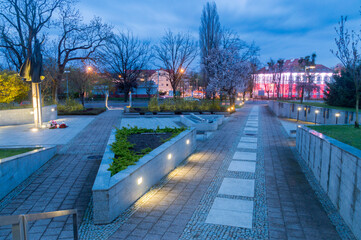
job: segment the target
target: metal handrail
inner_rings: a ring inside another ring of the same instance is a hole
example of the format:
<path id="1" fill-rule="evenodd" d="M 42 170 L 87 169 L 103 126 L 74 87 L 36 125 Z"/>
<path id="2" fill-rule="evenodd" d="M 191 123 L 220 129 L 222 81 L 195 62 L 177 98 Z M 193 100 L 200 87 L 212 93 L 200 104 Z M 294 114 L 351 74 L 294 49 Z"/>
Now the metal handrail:
<path id="1" fill-rule="evenodd" d="M 27 240 L 28 238 L 27 227 L 27 223 L 31 221 L 35 221 L 43 219 L 47 219 L 69 215 L 73 215 L 73 235 L 75 240 L 78 240 L 78 225 L 77 218 L 78 218 L 76 209 L 72 209 L 70 210 L 63 210 L 50 212 L 30 214 L 15 215 L 7 216 L 0 216 L 0 226 L 8 225 L 12 225 L 12 235 L 14 240 Z"/>

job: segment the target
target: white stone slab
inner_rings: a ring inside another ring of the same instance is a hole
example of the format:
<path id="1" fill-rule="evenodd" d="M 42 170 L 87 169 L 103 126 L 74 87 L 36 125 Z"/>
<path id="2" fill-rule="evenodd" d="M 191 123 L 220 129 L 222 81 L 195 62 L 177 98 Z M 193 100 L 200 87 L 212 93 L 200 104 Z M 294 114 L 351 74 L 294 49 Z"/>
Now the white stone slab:
<path id="1" fill-rule="evenodd" d="M 258 128 L 252 127 L 245 127 L 244 130 L 247 131 L 253 131 L 257 132 L 258 130 Z"/>
<path id="2" fill-rule="evenodd" d="M 253 201 L 233 199 L 221 198 L 216 198 L 213 204 L 205 222 L 207 223 L 238 227 L 248 228 L 252 228 L 253 212 Z"/>
<path id="3" fill-rule="evenodd" d="M 237 147 L 238 148 L 253 149 L 257 149 L 257 143 L 250 143 L 244 142 L 240 142 Z"/>
<path id="4" fill-rule="evenodd" d="M 252 152 L 242 152 L 236 151 L 233 157 L 234 160 L 241 160 L 256 161 L 256 153 Z"/>
<path id="5" fill-rule="evenodd" d="M 241 140 L 239 141 L 244 142 L 249 142 L 256 143 L 257 142 L 257 138 L 255 137 L 241 137 Z"/>
<path id="6" fill-rule="evenodd" d="M 238 212 L 225 210 L 211 209 L 207 216 L 206 223 L 221 225 L 237 227 L 252 229 L 252 220 L 253 214 L 249 213 L 242 212 Z"/>
<path id="7" fill-rule="evenodd" d="M 248 200 L 232 199 L 228 198 L 224 198 L 216 197 L 211 208 L 216 209 L 222 210 L 237 211 L 242 212 L 253 213 L 253 209 L 254 205 L 253 201 Z"/>
<path id="8" fill-rule="evenodd" d="M 256 168 L 256 164 L 255 162 L 243 161 L 231 161 L 231 162 L 228 168 L 229 171 L 245 172 L 249 172 L 254 173 Z"/>
<path id="9" fill-rule="evenodd" d="M 259 126 L 257 122 L 253 123 L 255 122 L 247 122 L 246 125 L 246 127 L 258 127 Z"/>
<path id="10" fill-rule="evenodd" d="M 236 196 L 253 197 L 254 197 L 254 180 L 252 179 L 246 179 L 228 178 L 224 178 L 220 188 L 218 192 L 218 194 L 232 195 Z"/>

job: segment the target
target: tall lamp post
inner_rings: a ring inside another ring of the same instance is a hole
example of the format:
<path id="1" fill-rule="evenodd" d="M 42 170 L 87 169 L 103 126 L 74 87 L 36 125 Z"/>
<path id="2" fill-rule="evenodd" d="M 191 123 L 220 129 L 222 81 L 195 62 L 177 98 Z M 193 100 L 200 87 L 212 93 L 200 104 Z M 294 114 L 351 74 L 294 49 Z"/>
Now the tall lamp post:
<path id="1" fill-rule="evenodd" d="M 338 118 L 340 117 L 340 113 L 336 113 L 335 115 L 336 119 L 336 126 L 338 123 Z"/>
<path id="2" fill-rule="evenodd" d="M 68 75 L 70 72 L 71 71 L 67 70 L 63 72 L 65 73 L 63 74 L 66 74 L 66 82 L 67 96 L 67 100 L 69 98 L 69 94 L 68 83 Z"/>
<path id="3" fill-rule="evenodd" d="M 302 108 L 300 107 L 298 107 L 297 110 L 297 123 L 299 120 L 299 112 L 300 112 Z"/>

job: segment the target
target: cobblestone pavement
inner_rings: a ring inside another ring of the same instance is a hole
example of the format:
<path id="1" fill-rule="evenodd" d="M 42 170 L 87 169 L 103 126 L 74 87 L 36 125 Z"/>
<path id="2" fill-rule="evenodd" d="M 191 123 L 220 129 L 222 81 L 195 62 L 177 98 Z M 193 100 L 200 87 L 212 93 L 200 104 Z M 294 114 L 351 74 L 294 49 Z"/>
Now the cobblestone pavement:
<path id="1" fill-rule="evenodd" d="M 0 215 L 11 215 L 31 213 L 35 213 L 75 208 L 79 210 L 79 218 L 81 220 L 91 198 L 91 190 L 100 162 L 103 153 L 112 127 L 120 125 L 121 111 L 108 111 L 98 116 L 69 143 L 63 147 L 58 155 L 52 159 L 18 187 L 7 196 L 0 201 Z M 29 235 L 30 239 L 71 239 L 73 234 L 72 229 L 72 216 L 41 220 L 29 224 Z M 11 238 L 11 226 L 0 227 L 0 239 Z"/>

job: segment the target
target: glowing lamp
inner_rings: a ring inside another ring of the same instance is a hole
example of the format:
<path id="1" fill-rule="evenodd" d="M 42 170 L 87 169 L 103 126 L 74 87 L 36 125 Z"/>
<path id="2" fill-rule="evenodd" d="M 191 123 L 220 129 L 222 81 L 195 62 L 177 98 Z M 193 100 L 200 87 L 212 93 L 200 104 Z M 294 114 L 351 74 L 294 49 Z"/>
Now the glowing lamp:
<path id="1" fill-rule="evenodd" d="M 172 154 L 168 154 L 168 157 L 167 157 L 169 161 L 172 157 Z"/>
<path id="2" fill-rule="evenodd" d="M 336 113 L 335 115 L 336 117 L 340 117 L 340 113 Z"/>
<path id="3" fill-rule="evenodd" d="M 315 114 L 318 114 L 319 112 L 319 110 L 315 110 Z"/>
<path id="4" fill-rule="evenodd" d="M 300 107 L 298 107 L 297 110 L 300 111 L 303 109 Z"/>
<path id="5" fill-rule="evenodd" d="M 186 141 L 187 146 L 188 145 L 190 144 L 190 140 L 188 138 Z"/>
<path id="6" fill-rule="evenodd" d="M 142 177 L 141 177 L 137 179 L 137 184 L 140 185 L 143 181 Z"/>

